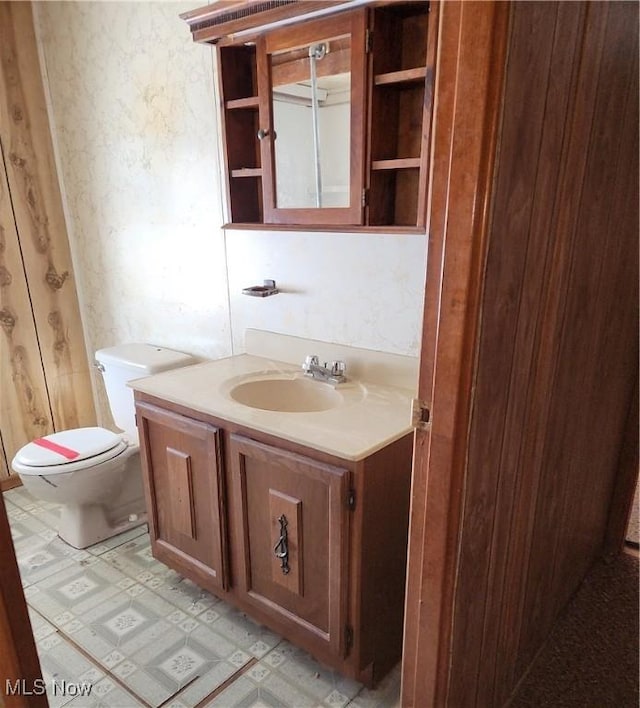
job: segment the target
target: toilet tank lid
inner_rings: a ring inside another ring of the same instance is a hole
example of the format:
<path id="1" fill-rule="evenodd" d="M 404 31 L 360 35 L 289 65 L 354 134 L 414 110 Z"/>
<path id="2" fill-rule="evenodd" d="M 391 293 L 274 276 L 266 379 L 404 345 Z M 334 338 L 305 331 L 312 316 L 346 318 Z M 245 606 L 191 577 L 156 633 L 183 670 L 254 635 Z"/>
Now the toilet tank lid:
<path id="1" fill-rule="evenodd" d="M 116 365 L 138 370 L 141 376 L 160 372 L 197 362 L 192 355 L 166 348 L 143 343 L 131 343 L 100 349 L 95 354 L 96 360 L 105 365 Z"/>
<path id="2" fill-rule="evenodd" d="M 40 467 L 64 464 L 90 458 L 107 451 L 122 443 L 122 435 L 100 427 L 88 427 L 72 429 L 44 436 L 33 441 L 21 448 L 15 456 L 15 460 L 22 465 L 34 467 Z"/>

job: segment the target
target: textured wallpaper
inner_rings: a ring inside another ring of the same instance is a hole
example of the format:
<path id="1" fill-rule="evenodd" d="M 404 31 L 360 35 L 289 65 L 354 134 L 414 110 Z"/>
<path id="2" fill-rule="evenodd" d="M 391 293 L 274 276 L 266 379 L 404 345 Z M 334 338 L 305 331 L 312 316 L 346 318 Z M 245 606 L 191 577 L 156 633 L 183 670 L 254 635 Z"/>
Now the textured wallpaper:
<path id="1" fill-rule="evenodd" d="M 89 347 L 95 348 L 126 341 L 148 341 L 212 357 L 230 354 L 229 319 L 217 143 L 218 139 L 211 50 L 193 43 L 187 26 L 177 15 L 194 4 L 175 3 L 35 2 L 35 13 L 45 63 L 64 190 Z"/>

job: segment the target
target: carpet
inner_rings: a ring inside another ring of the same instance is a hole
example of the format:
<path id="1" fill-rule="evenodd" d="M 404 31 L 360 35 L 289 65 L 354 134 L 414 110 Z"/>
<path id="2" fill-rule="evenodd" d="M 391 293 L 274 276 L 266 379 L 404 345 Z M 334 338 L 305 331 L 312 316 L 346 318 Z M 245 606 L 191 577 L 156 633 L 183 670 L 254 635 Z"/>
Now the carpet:
<path id="1" fill-rule="evenodd" d="M 547 706 L 557 708 L 639 708 L 638 668 L 639 663 L 638 640 L 639 600 L 638 577 L 639 557 L 624 553 L 616 557 L 597 563 L 585 579 L 554 628 L 547 642 L 509 704 L 510 708 L 529 708 Z"/>

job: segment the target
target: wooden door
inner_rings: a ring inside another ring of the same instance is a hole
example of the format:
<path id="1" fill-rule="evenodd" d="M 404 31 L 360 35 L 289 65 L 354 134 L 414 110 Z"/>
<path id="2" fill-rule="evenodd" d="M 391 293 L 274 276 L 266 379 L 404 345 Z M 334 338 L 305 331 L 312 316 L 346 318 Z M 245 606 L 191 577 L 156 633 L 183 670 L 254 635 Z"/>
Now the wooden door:
<path id="1" fill-rule="evenodd" d="M 146 403 L 137 403 L 138 426 L 140 431 L 143 473 L 153 554 L 160 560 L 174 567 L 204 586 L 214 590 L 227 587 L 226 539 L 220 449 L 220 431 L 213 426 Z"/>
<path id="2" fill-rule="evenodd" d="M 348 520 L 347 498 L 349 471 L 233 434 L 230 441 L 231 462 L 231 479 L 237 513 L 235 535 L 240 541 L 241 568 L 237 580 L 240 592 L 248 603 L 278 618 L 285 626 L 293 629 L 292 638 L 311 648 L 316 647 L 343 657 L 346 652 L 345 639 L 347 584 L 346 564 L 347 560 Z"/>

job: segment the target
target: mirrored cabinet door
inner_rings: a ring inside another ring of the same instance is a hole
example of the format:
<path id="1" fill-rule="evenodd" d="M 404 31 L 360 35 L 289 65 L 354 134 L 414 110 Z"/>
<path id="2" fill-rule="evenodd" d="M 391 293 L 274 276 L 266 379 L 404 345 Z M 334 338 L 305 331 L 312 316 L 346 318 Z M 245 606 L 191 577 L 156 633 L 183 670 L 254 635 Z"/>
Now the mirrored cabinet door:
<path id="1" fill-rule="evenodd" d="M 293 223 L 362 224 L 365 127 L 364 102 L 365 63 L 364 59 L 365 11 L 357 12 L 302 24 L 270 33 L 265 39 L 263 52 L 258 53 L 258 91 L 260 98 L 258 138 L 262 164 L 270 167 L 262 173 L 265 223 Z"/>

